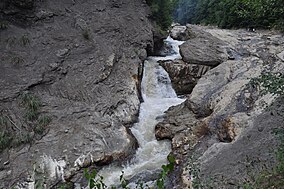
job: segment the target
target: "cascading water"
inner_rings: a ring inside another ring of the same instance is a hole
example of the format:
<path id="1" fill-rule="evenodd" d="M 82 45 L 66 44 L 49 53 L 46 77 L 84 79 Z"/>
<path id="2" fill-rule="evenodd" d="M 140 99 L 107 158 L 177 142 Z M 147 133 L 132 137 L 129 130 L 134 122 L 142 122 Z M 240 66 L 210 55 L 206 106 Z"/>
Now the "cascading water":
<path id="1" fill-rule="evenodd" d="M 169 37 L 164 41 L 171 45 L 175 53 L 165 57 L 149 57 L 144 64 L 144 73 L 142 81 L 142 93 L 144 101 L 140 107 L 139 122 L 134 125 L 131 129 L 132 132 L 138 141 L 139 146 L 133 159 L 125 166 L 119 167 L 111 165 L 102 169 L 98 174 L 104 176 L 104 183 L 109 186 L 119 184 L 119 178 L 123 170 L 124 173 L 124 178 L 129 179 L 134 176 L 145 173 L 152 173 L 160 169 L 160 166 L 167 163 L 167 157 L 171 150 L 170 143 L 169 141 L 156 141 L 154 134 L 154 127 L 159 122 L 155 119 L 162 114 L 170 107 L 181 103 L 185 100 L 177 97 L 171 85 L 171 82 L 167 72 L 158 64 L 158 60 L 172 60 L 181 58 L 179 52 L 179 46 L 183 42 L 174 40 Z"/>

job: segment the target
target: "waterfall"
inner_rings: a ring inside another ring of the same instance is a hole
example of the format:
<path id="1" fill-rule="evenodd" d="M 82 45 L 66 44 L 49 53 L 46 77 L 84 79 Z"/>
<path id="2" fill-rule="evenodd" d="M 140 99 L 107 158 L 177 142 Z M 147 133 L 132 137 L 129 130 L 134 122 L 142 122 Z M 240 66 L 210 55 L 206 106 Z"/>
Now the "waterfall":
<path id="1" fill-rule="evenodd" d="M 130 179 L 135 176 L 149 173 L 153 173 L 160 169 L 160 166 L 167 163 L 167 157 L 171 150 L 170 141 L 156 141 L 154 133 L 155 126 L 158 122 L 157 117 L 162 116 L 169 107 L 182 103 L 185 100 L 178 98 L 171 85 L 171 82 L 167 72 L 158 64 L 158 60 L 172 60 L 181 58 L 179 52 L 179 46 L 183 42 L 174 40 L 169 37 L 164 41 L 171 45 L 175 53 L 165 57 L 149 57 L 144 64 L 144 73 L 141 88 L 144 101 L 140 107 L 139 121 L 131 129 L 139 144 L 139 146 L 133 159 L 126 165 L 120 167 L 112 165 L 105 167 L 98 173 L 104 177 L 104 183 L 109 186 L 119 183 L 119 178 L 123 170 L 125 179 Z"/>

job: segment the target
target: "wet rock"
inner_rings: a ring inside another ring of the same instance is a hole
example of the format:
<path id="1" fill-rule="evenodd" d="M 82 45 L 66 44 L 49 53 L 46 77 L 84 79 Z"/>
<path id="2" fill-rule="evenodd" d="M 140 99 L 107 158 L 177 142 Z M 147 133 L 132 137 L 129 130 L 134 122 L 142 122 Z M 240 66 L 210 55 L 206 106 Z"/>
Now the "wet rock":
<path id="1" fill-rule="evenodd" d="M 161 50 L 164 46 L 164 41 L 167 37 L 167 33 L 162 33 L 156 29 L 153 31 L 153 35 L 154 45 L 152 46 L 148 46 L 147 51 L 147 53 L 148 55 L 159 56 L 162 51 Z M 153 28 L 158 28 L 156 27 L 155 27 Z"/>
<path id="2" fill-rule="evenodd" d="M 171 29 L 170 34 L 170 35 L 173 39 L 183 41 L 187 40 L 189 38 L 188 36 L 187 29 L 186 31 L 187 27 L 185 26 L 175 26 Z"/>
<path id="3" fill-rule="evenodd" d="M 162 47 L 160 49 L 158 53 L 159 56 L 166 56 L 174 54 L 175 52 L 172 48 L 172 46 L 170 44 L 164 43 Z"/>
<path id="4" fill-rule="evenodd" d="M 172 85 L 175 91 L 178 95 L 190 94 L 200 78 L 209 70 L 212 68 L 209 66 L 200 65 L 192 64 L 187 64 L 181 60 L 170 60 L 168 61 L 160 61 L 160 65 L 168 72 L 172 83 Z"/>
<path id="5" fill-rule="evenodd" d="M 171 126 L 169 125 L 165 125 L 159 126 L 159 123 L 155 128 L 155 138 L 156 136 L 157 140 L 170 139 L 171 139 L 175 136 L 174 135 L 171 129 L 167 128 Z"/>

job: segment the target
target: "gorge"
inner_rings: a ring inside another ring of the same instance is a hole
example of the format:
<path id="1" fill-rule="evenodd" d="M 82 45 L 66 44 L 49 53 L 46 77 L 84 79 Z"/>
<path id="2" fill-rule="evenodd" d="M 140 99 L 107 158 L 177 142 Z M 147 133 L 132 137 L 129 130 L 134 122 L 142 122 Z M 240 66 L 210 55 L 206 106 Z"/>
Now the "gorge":
<path id="1" fill-rule="evenodd" d="M 126 179 L 136 183 L 139 179 L 146 183 L 155 180 L 161 171 L 160 166 L 167 163 L 166 158 L 170 152 L 175 158 L 175 171 L 167 176 L 166 188 L 244 188 L 245 184 L 253 184 L 256 176 L 264 170 L 272 170 L 277 163 L 275 151 L 281 144 L 272 132 L 276 129 L 283 129 L 283 97 L 271 93 L 262 93 L 264 87 L 257 84 L 257 79 L 269 72 L 282 79 L 284 72 L 284 41 L 283 34 L 277 31 L 261 30 L 250 32 L 244 29 L 226 30 L 208 26 L 189 25 L 172 27 L 164 49 L 163 57 L 156 57 L 157 32 L 151 20 L 151 11 L 145 1 L 141 0 L 42 0 L 5 0 L 0 2 L 0 126 L 0 188 L 6 189 L 17 188 L 79 188 L 87 186 L 87 181 L 83 174 L 83 169 L 96 170 L 103 175 L 108 186 L 117 183 L 122 170 Z M 182 98 L 177 98 L 176 93 Z"/>
<path id="2" fill-rule="evenodd" d="M 140 106 L 140 110 L 138 123 L 134 124 L 131 130 L 138 142 L 139 146 L 134 156 L 126 166 L 122 167 L 116 167 L 112 166 L 102 169 L 98 174 L 107 179 L 103 181 L 111 186 L 115 180 L 119 184 L 119 178 L 123 170 L 125 179 L 131 180 L 131 177 L 138 176 L 144 173 L 144 177 L 139 179 L 145 181 L 149 175 L 159 172 L 162 165 L 167 163 L 167 157 L 171 151 L 170 144 L 168 141 L 156 141 L 154 131 L 155 126 L 158 122 L 158 117 L 162 117 L 164 112 L 170 107 L 181 103 L 186 99 L 179 99 L 172 88 L 170 79 L 167 73 L 158 63 L 159 60 L 173 60 L 180 57 L 178 45 L 182 42 L 173 40 L 169 37 L 165 41 L 168 45 L 173 46 L 174 53 L 164 57 L 148 57 L 144 64 L 144 74 L 142 80 L 142 91 L 143 101 Z M 138 180 L 135 180 L 133 188 Z"/>

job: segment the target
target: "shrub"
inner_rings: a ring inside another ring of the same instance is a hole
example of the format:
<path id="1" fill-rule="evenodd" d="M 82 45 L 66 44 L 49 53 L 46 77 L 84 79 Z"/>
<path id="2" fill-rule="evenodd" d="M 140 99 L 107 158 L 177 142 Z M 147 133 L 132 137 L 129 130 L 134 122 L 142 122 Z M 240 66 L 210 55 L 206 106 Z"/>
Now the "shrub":
<path id="1" fill-rule="evenodd" d="M 103 178 L 102 176 L 97 174 L 96 170 L 91 171 L 93 172 L 88 172 L 88 170 L 86 168 L 84 171 L 84 177 L 87 179 L 88 183 L 88 187 L 91 189 L 105 189 L 109 187 L 103 182 Z M 159 177 L 156 182 L 156 185 L 158 189 L 165 189 L 165 180 L 168 174 L 173 171 L 175 162 L 175 160 L 174 156 L 170 155 L 169 154 L 168 159 L 169 163 L 165 165 L 162 165 L 162 171 L 159 176 Z M 126 189 L 130 189 L 128 186 L 129 183 L 128 182 L 124 177 L 124 173 L 122 170 L 122 174 L 121 174 L 119 179 L 120 181 L 120 186 L 119 184 L 118 188 Z M 146 184 L 140 181 L 138 181 L 135 188 L 146 189 L 153 189 Z M 117 189 L 117 187 L 113 186 L 112 185 L 111 189 Z"/>
<path id="2" fill-rule="evenodd" d="M 266 73 L 257 78 L 252 79 L 252 83 L 260 87 L 261 88 L 261 92 L 264 94 L 269 92 L 275 95 L 284 95 L 284 75 L 281 73 L 274 73 L 276 74 L 270 73 Z"/>

